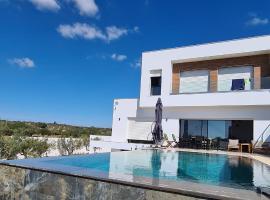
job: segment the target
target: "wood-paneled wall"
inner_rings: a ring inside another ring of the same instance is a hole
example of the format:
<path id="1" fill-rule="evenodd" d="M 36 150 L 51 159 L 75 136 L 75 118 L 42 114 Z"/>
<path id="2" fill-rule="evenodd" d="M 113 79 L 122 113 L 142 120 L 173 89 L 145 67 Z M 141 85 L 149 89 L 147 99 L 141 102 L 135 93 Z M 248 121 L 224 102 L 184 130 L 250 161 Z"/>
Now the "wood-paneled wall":
<path id="1" fill-rule="evenodd" d="M 180 85 L 181 72 L 185 71 L 198 70 L 209 70 L 210 84 L 210 92 L 217 92 L 218 69 L 224 67 L 228 67 L 249 66 L 253 66 L 254 68 L 253 76 L 254 80 L 254 89 L 261 89 L 261 77 L 266 77 L 270 76 L 270 54 L 265 54 L 261 55 L 250 56 L 231 58 L 210 60 L 194 62 L 180 63 L 173 64 L 172 73 L 172 94 L 178 94 Z"/>

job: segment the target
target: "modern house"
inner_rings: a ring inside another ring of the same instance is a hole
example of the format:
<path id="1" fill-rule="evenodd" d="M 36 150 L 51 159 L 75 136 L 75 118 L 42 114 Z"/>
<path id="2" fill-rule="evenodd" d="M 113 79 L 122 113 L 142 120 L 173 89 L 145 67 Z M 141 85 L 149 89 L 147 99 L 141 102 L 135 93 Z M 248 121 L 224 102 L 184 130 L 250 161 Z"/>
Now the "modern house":
<path id="1" fill-rule="evenodd" d="M 258 141 L 266 143 L 270 138 L 270 89 L 270 36 L 257 37 L 220 42 L 196 45 L 155 51 L 143 52 L 142 57 L 140 97 L 136 99 L 114 99 L 113 113 L 112 136 L 106 141 L 95 141 L 91 145 L 100 147 L 109 146 L 113 149 L 125 149 L 138 148 L 148 143 L 152 138 L 151 132 L 154 119 L 154 111 L 157 100 L 160 96 L 163 104 L 163 130 L 172 140 L 172 134 L 180 138 L 191 136 L 203 136 L 211 138 L 239 139 L 240 142 L 256 143 Z"/>

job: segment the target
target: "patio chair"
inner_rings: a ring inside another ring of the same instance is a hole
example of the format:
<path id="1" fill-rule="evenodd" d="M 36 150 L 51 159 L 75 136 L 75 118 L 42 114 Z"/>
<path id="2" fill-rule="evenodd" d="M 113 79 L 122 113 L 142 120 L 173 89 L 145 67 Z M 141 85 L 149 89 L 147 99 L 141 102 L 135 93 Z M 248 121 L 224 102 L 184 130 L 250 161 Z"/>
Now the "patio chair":
<path id="1" fill-rule="evenodd" d="M 218 141 L 218 150 L 223 150 L 227 151 L 228 149 L 229 142 L 227 140 L 221 139 Z"/>
<path id="2" fill-rule="evenodd" d="M 170 147 L 174 147 L 174 142 L 173 141 L 169 141 L 168 138 L 167 134 L 164 133 L 164 137 L 163 142 L 161 146 L 166 148 Z"/>
<path id="3" fill-rule="evenodd" d="M 179 141 L 177 141 L 176 137 L 173 133 L 172 136 L 173 140 L 176 145 L 175 146 L 179 147 L 180 145 Z"/>
<path id="4" fill-rule="evenodd" d="M 198 149 L 202 149 L 203 148 L 203 144 L 204 140 L 203 136 L 196 136 L 195 139 L 195 148 Z"/>
<path id="5" fill-rule="evenodd" d="M 232 150 L 238 150 L 239 152 L 239 140 L 237 139 L 229 139 L 228 149 L 229 151 Z"/>

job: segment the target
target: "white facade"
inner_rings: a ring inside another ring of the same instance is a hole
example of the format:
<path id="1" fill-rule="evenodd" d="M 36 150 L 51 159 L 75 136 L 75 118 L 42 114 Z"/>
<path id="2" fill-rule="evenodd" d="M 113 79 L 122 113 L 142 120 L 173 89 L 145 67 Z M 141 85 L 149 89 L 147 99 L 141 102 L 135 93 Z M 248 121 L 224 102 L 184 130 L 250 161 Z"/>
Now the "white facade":
<path id="1" fill-rule="evenodd" d="M 139 99 L 115 99 L 114 104 L 112 131 L 111 141 L 115 142 L 126 143 L 136 140 L 150 140 L 152 124 L 154 120 L 154 109 L 158 98 L 161 98 L 163 105 L 163 129 L 170 139 L 172 134 L 179 135 L 179 119 L 220 120 L 253 120 L 253 140 L 257 140 L 270 122 L 270 90 L 266 89 L 254 90 L 249 82 L 253 76 L 253 66 L 242 66 L 231 68 L 225 68 L 218 71 L 218 92 L 207 93 L 209 76 L 207 71 L 203 70 L 196 71 L 192 71 L 181 74 L 179 94 L 172 94 L 172 67 L 174 63 L 179 63 L 237 57 L 266 54 L 270 54 L 270 36 L 258 37 L 207 44 L 162 50 L 147 52 L 142 53 L 141 84 Z M 156 96 L 151 96 L 151 77 L 161 76 L 161 94 Z M 230 91 L 231 80 L 239 78 L 245 79 L 246 85 L 246 89 L 242 91 Z M 269 140 L 270 131 L 264 135 L 264 140 Z M 190 94 L 187 90 L 192 91 Z"/>

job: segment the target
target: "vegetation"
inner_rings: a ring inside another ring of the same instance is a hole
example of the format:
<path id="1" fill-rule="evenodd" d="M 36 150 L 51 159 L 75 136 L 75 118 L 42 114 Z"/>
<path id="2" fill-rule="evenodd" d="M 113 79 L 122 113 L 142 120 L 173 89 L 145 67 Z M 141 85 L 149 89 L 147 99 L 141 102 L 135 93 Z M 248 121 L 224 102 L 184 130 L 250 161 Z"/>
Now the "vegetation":
<path id="1" fill-rule="evenodd" d="M 0 158 L 3 159 L 16 159 L 18 154 L 19 154 L 25 157 L 23 158 L 34 157 L 41 157 L 43 154 L 47 152 L 50 147 L 50 145 L 48 144 L 46 139 L 44 139 L 40 140 L 25 136 L 17 134 L 13 135 L 15 136 L 0 136 Z"/>
<path id="2" fill-rule="evenodd" d="M 5 136 L 11 136 L 17 133 L 20 133 L 21 135 L 28 136 L 50 136 L 63 137 L 61 136 L 77 138 L 81 137 L 85 135 L 89 136 L 90 135 L 102 135 L 107 136 L 111 135 L 111 129 L 109 128 L 86 127 L 82 127 L 62 124 L 57 124 L 56 122 L 52 123 L 31 122 L 9 121 L 4 120 L 0 120 L 0 135 Z"/>
<path id="3" fill-rule="evenodd" d="M 83 144 L 81 139 L 74 139 L 70 137 L 71 138 L 67 138 L 61 137 L 63 138 L 58 139 L 57 143 L 57 147 L 58 149 L 60 154 L 63 155 L 72 155 L 74 151 L 81 148 Z"/>
<path id="4" fill-rule="evenodd" d="M 52 123 L 30 122 L 8 121 L 4 120 L 0 120 L 0 159 L 16 159 L 19 154 L 25 157 L 23 158 L 34 157 L 40 157 L 46 154 L 47 151 L 51 148 L 57 148 L 61 155 L 70 155 L 74 153 L 74 151 L 83 147 L 89 150 L 89 135 L 111 135 L 111 129 L 107 128 L 85 127 L 74 126 L 62 124 Z M 49 137 L 59 137 L 58 141 L 56 145 L 52 144 L 49 144 L 47 139 L 45 139 Z"/>

